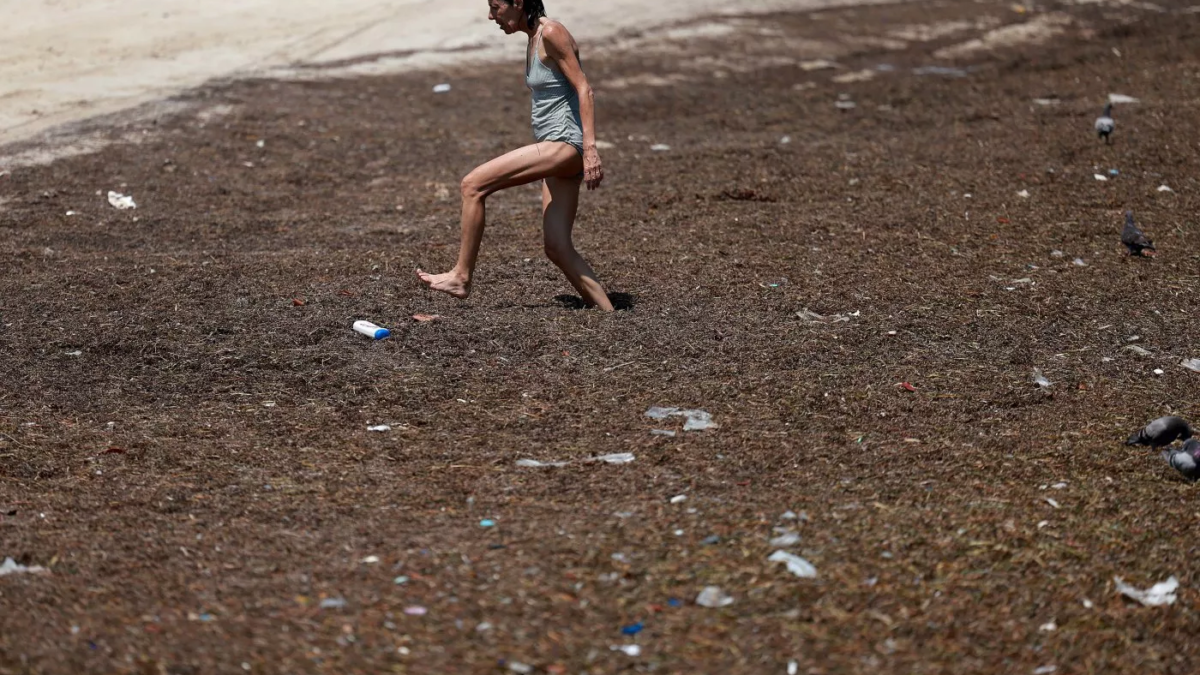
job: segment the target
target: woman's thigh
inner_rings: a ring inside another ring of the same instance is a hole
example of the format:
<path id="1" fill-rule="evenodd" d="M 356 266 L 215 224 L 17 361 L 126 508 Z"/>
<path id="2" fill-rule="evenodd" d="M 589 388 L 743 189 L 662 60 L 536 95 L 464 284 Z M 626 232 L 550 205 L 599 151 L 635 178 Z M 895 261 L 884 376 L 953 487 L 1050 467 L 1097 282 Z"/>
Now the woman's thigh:
<path id="1" fill-rule="evenodd" d="M 465 178 L 463 187 L 487 195 L 507 188 L 530 183 L 539 180 L 564 176 L 576 176 L 582 169 L 582 160 L 574 146 L 559 142 L 541 142 L 511 151 L 476 168 Z"/>

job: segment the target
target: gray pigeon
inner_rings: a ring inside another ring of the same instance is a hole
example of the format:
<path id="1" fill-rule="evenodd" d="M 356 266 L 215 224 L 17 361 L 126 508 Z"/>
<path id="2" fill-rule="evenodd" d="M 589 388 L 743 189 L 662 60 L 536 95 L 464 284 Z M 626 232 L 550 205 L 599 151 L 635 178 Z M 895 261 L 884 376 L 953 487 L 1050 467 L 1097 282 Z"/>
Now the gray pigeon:
<path id="1" fill-rule="evenodd" d="M 1180 450 L 1167 450 L 1162 453 L 1165 460 L 1188 480 L 1193 481 L 1200 479 L 1200 441 L 1192 439 L 1187 441 Z"/>
<path id="2" fill-rule="evenodd" d="M 1184 440 L 1191 439 L 1193 434 L 1191 428 L 1187 422 L 1178 416 L 1166 416 L 1154 420 L 1145 427 L 1132 435 L 1126 440 L 1126 445 L 1144 445 L 1156 448 L 1165 447 L 1177 440 Z"/>
<path id="3" fill-rule="evenodd" d="M 1154 244 L 1135 223 L 1132 211 L 1128 211 L 1126 214 L 1125 224 L 1122 232 L 1121 239 L 1122 243 L 1127 247 L 1131 256 L 1144 256 L 1144 250 L 1156 251 Z"/>
<path id="4" fill-rule="evenodd" d="M 1102 115 L 1095 120 L 1094 126 L 1099 138 L 1104 139 L 1106 143 L 1110 143 L 1110 137 L 1115 128 L 1115 122 L 1111 116 L 1112 110 L 1112 104 L 1110 101 L 1105 107 Z"/>

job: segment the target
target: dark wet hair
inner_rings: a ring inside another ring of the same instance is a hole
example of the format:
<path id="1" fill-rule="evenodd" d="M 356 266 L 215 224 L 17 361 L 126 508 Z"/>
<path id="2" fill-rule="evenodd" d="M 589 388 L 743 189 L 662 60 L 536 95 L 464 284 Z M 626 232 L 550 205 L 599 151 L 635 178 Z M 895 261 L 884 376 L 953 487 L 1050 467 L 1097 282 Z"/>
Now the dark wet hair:
<path id="1" fill-rule="evenodd" d="M 545 17 L 546 13 L 543 0 L 524 0 L 524 7 L 528 28 L 534 28 L 541 17 Z M 510 5 L 515 5 L 514 0 L 504 0 Z"/>

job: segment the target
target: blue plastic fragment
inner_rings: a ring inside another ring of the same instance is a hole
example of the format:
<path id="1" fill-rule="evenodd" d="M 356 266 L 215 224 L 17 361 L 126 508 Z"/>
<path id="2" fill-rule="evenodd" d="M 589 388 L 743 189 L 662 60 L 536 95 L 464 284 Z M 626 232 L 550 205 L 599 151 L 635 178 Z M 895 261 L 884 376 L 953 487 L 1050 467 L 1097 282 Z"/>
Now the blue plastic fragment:
<path id="1" fill-rule="evenodd" d="M 682 601 L 677 598 L 670 598 L 668 601 L 668 605 L 676 608 L 682 606 Z"/>
<path id="2" fill-rule="evenodd" d="M 486 528 L 490 528 L 495 526 L 495 522 L 490 519 L 484 519 L 480 521 L 480 526 Z"/>
<path id="3" fill-rule="evenodd" d="M 644 628 L 644 624 L 642 622 L 638 622 L 633 624 L 622 627 L 622 632 L 624 635 L 631 636 L 635 635 L 641 632 Z"/>

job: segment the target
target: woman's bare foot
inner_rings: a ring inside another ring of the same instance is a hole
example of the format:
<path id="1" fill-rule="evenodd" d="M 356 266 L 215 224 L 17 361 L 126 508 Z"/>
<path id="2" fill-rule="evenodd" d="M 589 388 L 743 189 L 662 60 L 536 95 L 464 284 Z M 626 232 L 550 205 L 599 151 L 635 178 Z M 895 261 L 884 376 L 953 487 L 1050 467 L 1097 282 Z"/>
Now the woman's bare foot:
<path id="1" fill-rule="evenodd" d="M 418 269 L 417 276 L 430 289 L 448 294 L 456 298 L 465 299 L 469 297 L 471 281 L 466 276 L 454 271 L 441 274 L 430 274 Z"/>

